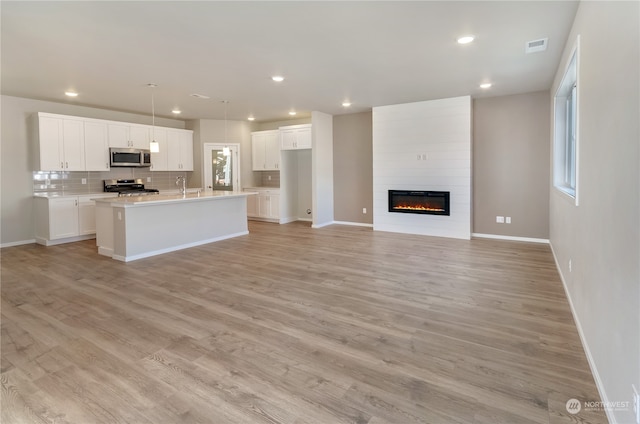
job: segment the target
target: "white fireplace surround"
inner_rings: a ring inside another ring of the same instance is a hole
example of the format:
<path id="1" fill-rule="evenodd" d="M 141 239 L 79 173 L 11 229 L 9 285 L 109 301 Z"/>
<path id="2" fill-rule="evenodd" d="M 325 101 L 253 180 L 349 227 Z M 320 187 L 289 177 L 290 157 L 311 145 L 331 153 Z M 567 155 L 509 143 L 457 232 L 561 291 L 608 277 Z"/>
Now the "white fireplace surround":
<path id="1" fill-rule="evenodd" d="M 373 108 L 373 230 L 466 239 L 471 239 L 471 100 L 470 96 L 379 107 Z M 393 213 L 388 211 L 388 190 L 450 191 L 451 216 L 446 216 Z"/>

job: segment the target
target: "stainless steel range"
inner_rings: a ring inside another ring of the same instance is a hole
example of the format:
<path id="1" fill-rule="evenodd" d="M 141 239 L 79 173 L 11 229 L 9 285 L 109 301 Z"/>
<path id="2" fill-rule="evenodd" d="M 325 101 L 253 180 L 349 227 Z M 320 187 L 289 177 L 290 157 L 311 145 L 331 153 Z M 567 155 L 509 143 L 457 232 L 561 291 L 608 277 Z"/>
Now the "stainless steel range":
<path id="1" fill-rule="evenodd" d="M 111 179 L 109 180 L 103 180 L 104 188 L 104 192 L 117 192 L 119 197 L 131 197 L 135 196 L 158 195 L 160 190 L 154 189 L 145 189 L 142 179 Z"/>

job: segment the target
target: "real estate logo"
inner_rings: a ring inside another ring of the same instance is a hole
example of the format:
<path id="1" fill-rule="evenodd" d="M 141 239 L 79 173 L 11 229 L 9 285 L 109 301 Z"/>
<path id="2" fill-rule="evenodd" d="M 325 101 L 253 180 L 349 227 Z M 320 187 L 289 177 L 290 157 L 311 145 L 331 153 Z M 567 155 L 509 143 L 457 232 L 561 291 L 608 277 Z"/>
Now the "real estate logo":
<path id="1" fill-rule="evenodd" d="M 567 412 L 573 415 L 579 413 L 582 407 L 580 401 L 574 398 L 570 398 L 566 403 L 566 408 Z"/>

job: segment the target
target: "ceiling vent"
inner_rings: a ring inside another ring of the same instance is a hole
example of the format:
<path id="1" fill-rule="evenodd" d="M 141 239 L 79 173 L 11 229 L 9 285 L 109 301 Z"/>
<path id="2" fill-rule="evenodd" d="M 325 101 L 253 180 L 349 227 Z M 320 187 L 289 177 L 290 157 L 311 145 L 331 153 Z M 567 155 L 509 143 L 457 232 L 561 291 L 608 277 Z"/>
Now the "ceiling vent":
<path id="1" fill-rule="evenodd" d="M 532 53 L 544 51 L 547 49 L 548 39 L 549 38 L 544 38 L 542 39 L 527 41 L 525 51 L 527 54 Z"/>
<path id="2" fill-rule="evenodd" d="M 194 93 L 189 96 L 201 99 L 209 99 L 210 97 L 205 95 Z"/>

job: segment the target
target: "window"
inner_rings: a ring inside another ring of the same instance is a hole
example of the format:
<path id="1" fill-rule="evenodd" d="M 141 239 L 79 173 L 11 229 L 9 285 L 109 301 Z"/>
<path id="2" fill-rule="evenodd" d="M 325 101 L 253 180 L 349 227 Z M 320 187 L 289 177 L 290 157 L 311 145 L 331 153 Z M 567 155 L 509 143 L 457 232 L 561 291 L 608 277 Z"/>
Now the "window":
<path id="1" fill-rule="evenodd" d="M 575 199 L 577 205 L 578 165 L 578 49 L 578 42 L 573 51 L 561 82 L 555 94 L 554 115 L 554 154 L 553 181 L 556 188 Z"/>

